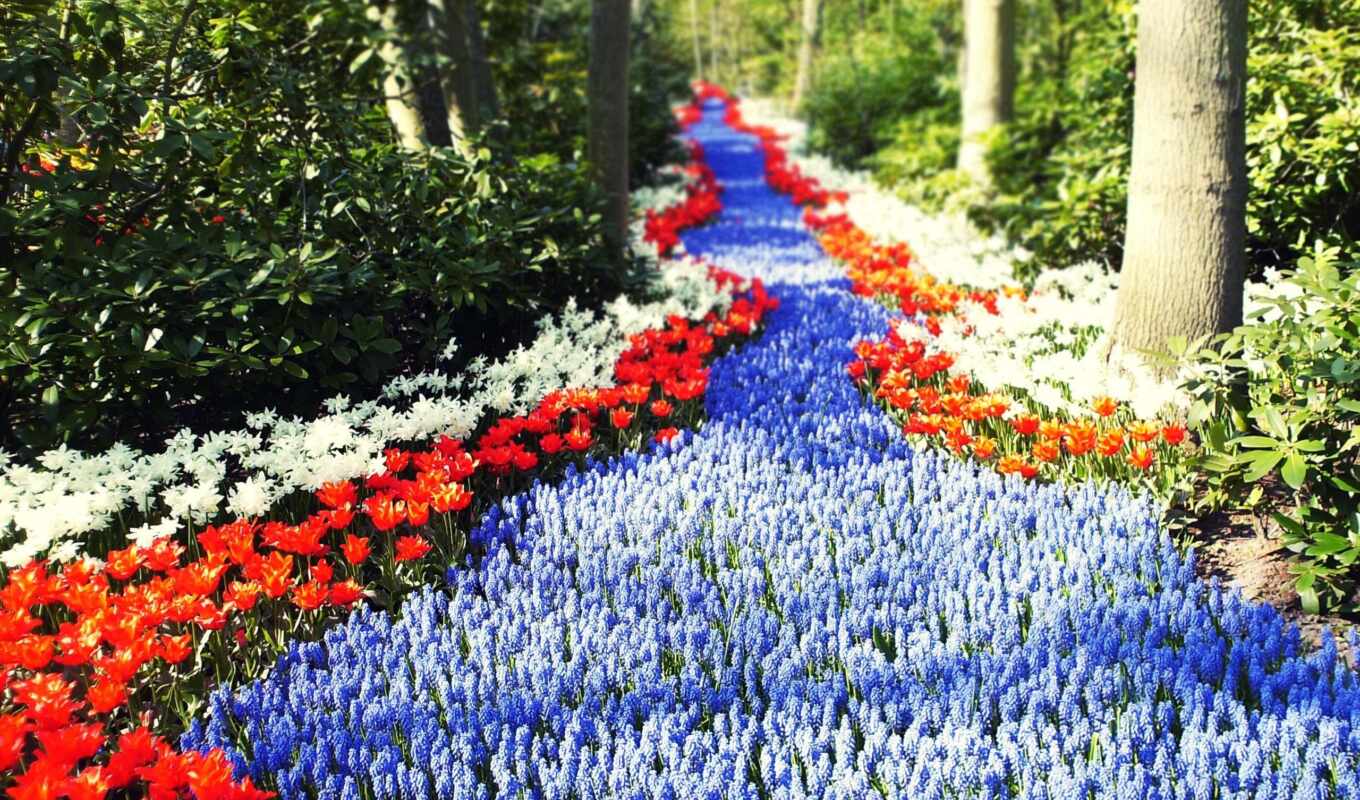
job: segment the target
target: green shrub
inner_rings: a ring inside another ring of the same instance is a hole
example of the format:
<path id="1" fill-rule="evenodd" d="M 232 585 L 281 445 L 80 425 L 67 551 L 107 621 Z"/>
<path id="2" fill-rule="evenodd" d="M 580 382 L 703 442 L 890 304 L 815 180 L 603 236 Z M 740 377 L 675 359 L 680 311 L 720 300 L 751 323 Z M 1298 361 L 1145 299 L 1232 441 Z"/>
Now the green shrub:
<path id="1" fill-rule="evenodd" d="M 1295 554 L 1296 587 L 1305 609 L 1315 612 L 1323 605 L 1355 610 L 1354 594 L 1360 574 L 1360 399 L 1360 272 L 1341 273 L 1334 249 L 1323 249 L 1299 261 L 1297 273 L 1288 274 L 1275 298 L 1242 325 L 1196 355 L 1196 378 L 1188 384 L 1195 401 L 1191 416 L 1205 452 L 1197 466 L 1208 478 L 1203 503 L 1212 508 L 1268 509 L 1283 528 L 1285 545 Z"/>
<path id="2" fill-rule="evenodd" d="M 594 218 L 600 198 L 580 167 L 548 153 L 511 158 L 500 148 L 467 159 L 439 150 L 423 158 L 394 150 L 387 121 L 374 101 L 378 61 L 367 57 L 366 22 L 355 8 L 310 0 L 262 4 L 233 0 L 203 0 L 178 36 L 178 4 L 144 0 L 136 9 L 97 1 L 73 6 L 64 48 L 57 10 L 12 11 L 15 34 L 0 54 L 0 126 L 26 170 L 8 170 L 0 205 L 0 448 L 37 449 L 61 442 L 95 446 L 126 435 L 162 433 L 167 425 L 197 417 L 215 427 L 233 410 L 266 404 L 284 411 L 309 409 L 344 385 L 368 395 L 394 368 L 426 365 L 451 337 L 490 344 L 531 331 L 532 319 L 576 296 L 587 301 L 617 292 L 629 266 L 609 260 Z M 79 127 L 79 146 L 18 135 L 32 108 L 32 130 L 56 130 L 65 117 Z M 177 41 L 180 53 L 168 70 L 163 59 Z"/>
<path id="3" fill-rule="evenodd" d="M 1258 264 L 1289 263 L 1299 253 L 1308 251 L 1315 240 L 1357 254 L 1353 241 L 1360 236 L 1360 94 L 1360 4 L 1352 0 L 1268 0 L 1252 4 L 1252 41 L 1248 88 L 1248 158 L 1251 180 L 1248 208 L 1248 229 Z"/>
<path id="4" fill-rule="evenodd" d="M 817 66 L 816 79 L 803 107 L 809 123 L 809 147 L 843 166 L 860 167 L 868 158 L 897 139 L 899 122 L 922 112 L 957 108 L 957 88 L 953 82 L 953 67 L 936 41 L 937 33 L 923 20 L 892 35 L 864 33 L 851 46 L 836 52 L 826 52 Z"/>
<path id="5" fill-rule="evenodd" d="M 890 141 L 869 160 L 877 180 L 883 184 L 899 187 L 905 199 L 929 208 L 939 208 L 947 204 L 963 187 L 961 175 L 954 170 L 960 139 L 958 97 L 952 91 L 944 104 L 923 109 L 898 121 Z"/>

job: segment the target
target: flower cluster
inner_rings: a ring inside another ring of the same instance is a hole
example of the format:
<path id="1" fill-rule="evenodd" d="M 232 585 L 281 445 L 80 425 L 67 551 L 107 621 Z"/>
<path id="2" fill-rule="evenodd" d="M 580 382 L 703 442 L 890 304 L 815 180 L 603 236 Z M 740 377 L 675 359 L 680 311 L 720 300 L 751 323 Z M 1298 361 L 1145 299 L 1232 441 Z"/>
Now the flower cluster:
<path id="1" fill-rule="evenodd" d="M 1111 397 L 1098 398 L 1092 405 L 1094 418 L 1046 419 L 1029 412 L 1012 413 L 1013 400 L 1007 395 L 978 389 L 967 374 L 952 372 L 953 360 L 946 352 L 930 353 L 920 338 L 908 340 L 897 332 L 908 328 L 903 324 L 879 342 L 860 341 L 854 349 L 856 358 L 847 365 L 851 376 L 904 420 L 904 433 L 942 444 L 956 454 L 994 463 L 998 472 L 1026 477 L 1120 478 L 1148 471 L 1159 459 L 1178 459 L 1188 431 L 1180 423 L 1153 423 L 1135 420 Z"/>
<path id="2" fill-rule="evenodd" d="M 1181 377 L 1155 375 L 1138 355 L 1110 351 L 1108 334 L 1114 318 L 1118 276 L 1094 262 L 1064 269 L 1042 271 L 1024 297 L 999 297 L 994 314 L 965 298 L 957 315 L 939 318 L 938 345 L 955 356 L 960 370 L 985 379 L 993 389 L 1011 391 L 1055 411 L 1080 416 L 1097 397 L 1110 396 L 1131 406 L 1139 417 L 1151 418 L 1184 409 L 1187 400 L 1178 385 Z M 846 191 L 847 198 L 829 211 L 847 216 L 854 226 L 880 242 L 896 242 L 908 231 L 915 268 L 945 283 L 1000 292 L 1013 282 L 1014 267 L 1031 259 L 1027 252 L 1008 246 L 1002 236 L 984 236 L 961 214 L 927 214 L 874 183 L 868 175 L 839 169 L 825 159 L 799 152 L 806 139 L 806 127 L 774 114 L 767 104 L 743 103 L 743 112 L 785 139 L 789 159 L 807 175 Z M 1249 286 L 1248 302 L 1256 292 Z"/>
<path id="3" fill-rule="evenodd" d="M 803 219 L 828 255 L 843 263 L 855 294 L 887 300 L 910 319 L 897 321 L 884 339 L 859 341 L 848 370 L 852 378 L 900 418 L 905 434 L 943 445 L 956 454 L 991 462 L 1000 473 L 1051 477 L 1140 479 L 1160 459 L 1178 460 L 1187 431 L 1179 422 L 1157 423 L 1137 419 L 1127 406 L 1106 395 L 1093 398 L 1088 409 L 1064 402 L 1055 409 L 1022 392 L 1013 394 L 984 387 L 989 374 L 972 372 L 938 341 L 945 324 L 961 325 L 963 338 L 971 335 L 979 320 L 1001 315 L 1001 303 L 1022 307 L 1030 298 L 1014 285 L 983 289 L 942 281 L 915 264 L 912 250 L 902 242 L 878 244 L 845 213 L 818 212 L 829 205 L 845 203 L 845 195 L 830 192 L 816 179 L 789 165 L 779 135 L 773 128 L 743 124 L 737 103 L 729 103 L 726 113 L 729 123 L 760 138 L 768 184 L 805 209 Z M 1024 408 L 1025 399 L 1044 412 L 1042 416 Z"/>
<path id="4" fill-rule="evenodd" d="M 266 679 L 213 696 L 206 718 L 182 742 L 188 748 L 223 747 L 242 771 L 286 797 L 736 797 L 1360 797 L 1360 685 L 1330 647 L 1305 657 L 1298 635 L 1275 612 L 1198 581 L 1191 566 L 1157 530 L 1155 507 L 1117 487 L 1041 485 L 998 475 L 905 443 L 842 375 L 851 342 L 886 324 L 887 311 L 831 286 L 779 287 L 783 306 L 760 340 L 713 364 L 706 400 L 711 420 L 682 447 L 629 455 L 504 501 L 473 531 L 488 553 L 477 569 L 451 571 L 449 591 L 422 593 L 396 618 L 364 611 L 317 643 L 296 645 Z M 709 148 L 719 180 L 753 156 Z"/>
<path id="5" fill-rule="evenodd" d="M 655 245 L 659 256 L 669 256 L 680 242 L 679 231 L 702 224 L 721 211 L 720 189 L 710 169 L 704 161 L 702 145 L 692 140 L 689 145 L 691 159 L 686 171 L 690 179 L 686 185 L 686 194 L 684 200 L 659 212 L 649 209 L 645 213 L 644 240 Z"/>

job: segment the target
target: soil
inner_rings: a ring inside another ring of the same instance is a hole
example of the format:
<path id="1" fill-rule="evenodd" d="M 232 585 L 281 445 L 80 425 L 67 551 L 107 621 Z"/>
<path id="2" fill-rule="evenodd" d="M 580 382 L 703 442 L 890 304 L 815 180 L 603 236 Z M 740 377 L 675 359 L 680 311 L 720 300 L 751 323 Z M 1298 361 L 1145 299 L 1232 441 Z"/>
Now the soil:
<path id="1" fill-rule="evenodd" d="M 1309 614 L 1302 609 L 1293 588 L 1294 576 L 1289 572 L 1290 554 L 1283 544 L 1278 526 L 1268 519 L 1263 522 L 1251 513 L 1220 513 L 1207 516 L 1190 525 L 1186 532 L 1196 552 L 1196 570 L 1202 579 L 1217 577 L 1224 586 L 1239 589 L 1246 599 L 1272 604 L 1287 620 L 1298 625 L 1305 643 L 1311 647 L 1319 646 L 1324 629 L 1330 629 L 1336 641 L 1338 652 L 1353 666 L 1355 661 L 1348 639 L 1358 620 L 1333 614 Z"/>

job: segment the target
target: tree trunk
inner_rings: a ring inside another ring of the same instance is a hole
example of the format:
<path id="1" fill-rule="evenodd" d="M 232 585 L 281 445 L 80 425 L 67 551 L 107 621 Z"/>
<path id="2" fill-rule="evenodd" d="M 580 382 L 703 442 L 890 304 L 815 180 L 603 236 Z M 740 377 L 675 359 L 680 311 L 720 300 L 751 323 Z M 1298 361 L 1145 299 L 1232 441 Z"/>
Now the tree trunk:
<path id="1" fill-rule="evenodd" d="M 811 87 L 813 63 L 818 40 L 818 28 L 821 0 L 802 0 L 802 12 L 799 49 L 792 105 L 795 111 L 801 107 Z"/>
<path id="2" fill-rule="evenodd" d="M 714 81 L 721 82 L 720 69 L 720 54 L 721 32 L 718 24 L 720 5 L 721 0 L 712 0 L 710 8 L 709 52 L 710 58 L 710 73 Z"/>
<path id="3" fill-rule="evenodd" d="M 369 6 L 367 15 L 382 28 L 383 40 L 377 53 L 385 66 L 383 89 L 386 110 L 395 130 L 399 144 L 408 150 L 428 150 L 429 143 L 421 113 L 419 90 L 415 79 L 416 71 L 410 57 L 409 40 L 401 24 L 400 0 L 393 0 L 381 6 Z"/>
<path id="4" fill-rule="evenodd" d="M 990 185 L 990 179 L 985 160 L 988 134 L 1011 117 L 1015 79 L 1015 0 L 965 0 L 961 143 L 958 156 L 958 168 L 982 186 Z"/>
<path id="5" fill-rule="evenodd" d="M 1245 209 L 1247 178 L 1245 158 L 1246 0 L 1140 0 L 1138 18 L 1133 145 L 1124 258 L 1113 342 L 1118 351 L 1166 352 L 1168 339 L 1181 336 L 1189 340 L 1230 329 L 1241 322 L 1245 260 Z"/>
<path id="6" fill-rule="evenodd" d="M 690 0 L 691 28 L 693 51 L 695 66 L 695 78 L 702 81 L 704 77 L 703 61 L 700 40 L 700 26 L 698 0 Z"/>
<path id="7" fill-rule="evenodd" d="M 429 0 L 429 24 L 443 59 L 438 76 L 451 143 L 462 150 L 469 135 L 480 127 L 479 102 L 476 95 L 468 21 L 463 0 Z"/>
<path id="8" fill-rule="evenodd" d="M 466 0 L 466 14 L 469 35 L 470 53 L 472 58 L 475 92 L 480 108 L 480 123 L 484 125 L 499 116 L 499 106 L 495 83 L 486 51 L 478 5 L 479 0 Z"/>
<path id="9" fill-rule="evenodd" d="M 607 198 L 604 220 L 606 235 L 620 255 L 627 245 L 629 224 L 629 152 L 628 131 L 630 0 L 592 0 L 588 73 L 588 157 Z"/>

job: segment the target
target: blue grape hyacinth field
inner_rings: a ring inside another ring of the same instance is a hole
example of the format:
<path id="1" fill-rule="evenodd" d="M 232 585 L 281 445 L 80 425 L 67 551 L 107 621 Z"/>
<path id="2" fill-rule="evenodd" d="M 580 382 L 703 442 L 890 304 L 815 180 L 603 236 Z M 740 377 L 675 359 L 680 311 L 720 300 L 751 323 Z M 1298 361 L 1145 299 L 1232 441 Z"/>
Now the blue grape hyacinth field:
<path id="1" fill-rule="evenodd" d="M 398 616 L 363 609 L 319 642 L 295 645 L 264 679 L 217 692 L 182 744 L 187 748 L 224 747 L 241 773 L 289 798 L 1013 798 L 1360 798 L 1360 687 L 1329 641 L 1312 654 L 1277 612 L 1202 581 L 1158 526 L 1159 508 L 1119 487 L 1038 485 L 911 446 L 844 374 L 854 341 L 883 331 L 887 310 L 855 294 L 801 224 L 799 209 L 765 185 L 756 140 L 723 125 L 723 104 L 713 101 L 692 130 L 725 192 L 716 223 L 684 232 L 685 248 L 723 267 L 765 280 L 782 301 L 761 338 L 717 360 L 710 375 L 706 425 L 641 454 L 626 454 L 504 500 L 473 531 L 486 556 L 408 601 Z"/>

